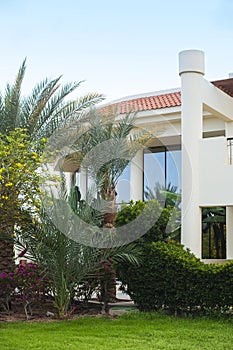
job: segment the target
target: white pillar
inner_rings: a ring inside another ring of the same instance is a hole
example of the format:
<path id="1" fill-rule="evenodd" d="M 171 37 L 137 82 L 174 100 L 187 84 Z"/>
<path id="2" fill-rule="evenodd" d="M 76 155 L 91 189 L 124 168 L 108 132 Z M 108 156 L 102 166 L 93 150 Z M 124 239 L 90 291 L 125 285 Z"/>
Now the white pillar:
<path id="1" fill-rule="evenodd" d="M 85 169 L 81 168 L 79 173 L 78 174 L 78 179 L 77 184 L 81 193 L 81 199 L 86 199 L 87 189 L 87 173 Z"/>
<path id="2" fill-rule="evenodd" d="M 227 122 L 225 123 L 226 137 L 228 138 L 233 137 L 233 122 Z"/>
<path id="3" fill-rule="evenodd" d="M 137 152 L 137 153 L 130 163 L 130 199 L 135 201 L 138 200 L 143 200 L 143 150 L 141 150 Z"/>
<path id="4" fill-rule="evenodd" d="M 182 218 L 181 243 L 192 251 L 197 257 L 201 258 L 201 238 L 202 234 L 201 213 L 201 209 L 199 206 L 199 172 L 201 171 L 199 161 L 199 141 L 202 137 L 202 121 L 203 117 L 202 94 L 202 78 L 204 74 L 204 52 L 197 50 L 186 50 L 179 53 L 179 73 L 181 77 L 182 114 Z"/>
<path id="5" fill-rule="evenodd" d="M 229 259 L 233 259 L 233 207 L 226 207 L 226 258 Z"/>
<path id="6" fill-rule="evenodd" d="M 72 181 L 73 183 L 72 178 L 73 180 L 72 173 L 68 172 L 66 172 L 64 173 L 65 177 L 66 185 L 67 189 L 67 193 L 69 194 L 72 186 L 73 185 Z"/>

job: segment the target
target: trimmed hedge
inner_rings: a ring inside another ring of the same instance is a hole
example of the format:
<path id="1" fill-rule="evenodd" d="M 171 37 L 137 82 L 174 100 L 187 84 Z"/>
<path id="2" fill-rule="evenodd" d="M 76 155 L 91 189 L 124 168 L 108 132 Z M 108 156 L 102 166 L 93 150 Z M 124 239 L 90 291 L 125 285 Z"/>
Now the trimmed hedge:
<path id="1" fill-rule="evenodd" d="M 188 250 L 183 249 L 183 246 L 179 244 L 160 242 L 152 243 L 143 245 L 141 262 L 139 267 L 124 265 L 118 266 L 118 276 L 125 286 L 125 289 L 132 299 L 138 306 L 141 311 L 152 311 L 162 309 L 166 309 L 173 313 L 186 312 L 190 312 L 206 310 L 216 310 L 226 311 L 233 307 L 233 262 L 222 264 L 214 264 L 206 265 L 198 259 Z"/>

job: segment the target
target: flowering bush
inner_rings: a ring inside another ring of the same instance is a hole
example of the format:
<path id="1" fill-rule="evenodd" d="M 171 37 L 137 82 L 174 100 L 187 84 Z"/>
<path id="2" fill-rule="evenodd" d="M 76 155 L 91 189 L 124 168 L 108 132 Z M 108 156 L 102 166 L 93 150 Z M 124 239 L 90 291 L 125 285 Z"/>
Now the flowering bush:
<path id="1" fill-rule="evenodd" d="M 46 277 L 44 272 L 40 270 L 37 264 L 29 263 L 24 265 L 20 265 L 16 271 L 15 275 L 16 283 L 16 289 L 14 293 L 14 297 L 22 303 L 23 303 L 26 315 L 28 318 L 28 314 L 27 312 L 29 307 L 31 313 L 32 313 L 31 308 L 31 304 L 36 300 L 37 300 L 46 293 L 48 285 L 48 281 Z"/>
<path id="2" fill-rule="evenodd" d="M 23 305 L 24 309 L 27 318 L 28 320 L 28 310 L 32 315 L 32 311 L 31 307 L 32 303 L 39 299 L 47 293 L 49 284 L 45 272 L 40 269 L 37 264 L 31 263 L 21 265 L 13 272 L 2 272 L 0 275 L 0 296 L 3 300 L 2 303 L 5 309 L 10 310 L 10 300 L 18 302 Z"/>
<path id="3" fill-rule="evenodd" d="M 2 135 L 0 132 L 0 156 L 1 160 L 0 165 L 0 212 L 1 216 L 0 233 L 5 236 L 13 234 L 13 230 L 15 223 L 19 226 L 25 225 L 25 217 L 24 212 L 28 211 L 35 212 L 41 204 L 38 201 L 40 175 L 37 170 L 42 162 L 41 155 L 45 146 L 45 139 L 37 143 L 32 142 L 24 129 L 16 129 L 7 135 Z"/>
<path id="4" fill-rule="evenodd" d="M 5 272 L 0 273 L 0 298 L 1 304 L 6 311 L 9 312 L 10 310 L 10 306 L 11 296 L 15 288 L 15 283 L 14 272 L 10 272 L 10 273 L 3 271 Z"/>

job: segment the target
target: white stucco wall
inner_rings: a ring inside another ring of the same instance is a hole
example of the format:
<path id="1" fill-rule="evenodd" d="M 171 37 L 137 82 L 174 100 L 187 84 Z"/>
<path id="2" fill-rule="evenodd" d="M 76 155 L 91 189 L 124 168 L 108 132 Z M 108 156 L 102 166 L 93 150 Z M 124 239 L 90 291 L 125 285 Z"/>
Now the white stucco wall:
<path id="1" fill-rule="evenodd" d="M 233 187 L 232 183 L 233 179 L 233 165 L 228 165 L 228 158 L 227 141 L 225 137 L 218 137 L 212 138 L 199 140 L 199 155 L 200 159 L 199 178 L 200 187 L 199 196 L 199 205 L 211 207 L 212 206 L 229 206 L 233 205 Z"/>

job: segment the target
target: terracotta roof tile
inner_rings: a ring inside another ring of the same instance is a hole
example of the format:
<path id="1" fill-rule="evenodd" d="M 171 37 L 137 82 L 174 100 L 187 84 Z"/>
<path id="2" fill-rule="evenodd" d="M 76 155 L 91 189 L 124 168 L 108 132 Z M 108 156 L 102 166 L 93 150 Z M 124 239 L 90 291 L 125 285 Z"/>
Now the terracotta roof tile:
<path id="1" fill-rule="evenodd" d="M 181 104 L 181 92 L 173 92 L 175 93 L 171 93 L 154 96 L 142 97 L 133 99 L 119 102 L 104 107 L 103 110 L 107 110 L 109 108 L 114 109 L 116 108 L 119 114 L 122 114 L 130 112 L 139 111 L 155 110 L 157 109 L 173 107 L 182 105 Z"/>
<path id="2" fill-rule="evenodd" d="M 178 92 L 173 92 L 159 95 L 155 95 L 144 97 L 140 97 L 129 100 L 122 101 L 110 104 L 102 108 L 102 111 L 108 112 L 109 110 L 114 111 L 116 108 L 118 114 L 121 114 L 138 111 L 143 111 L 154 110 L 164 108 L 168 108 L 172 107 L 181 106 L 181 91 L 176 91 Z M 229 95 L 233 97 L 233 78 L 229 79 L 226 79 L 212 82 L 215 86 L 222 90 Z"/>

